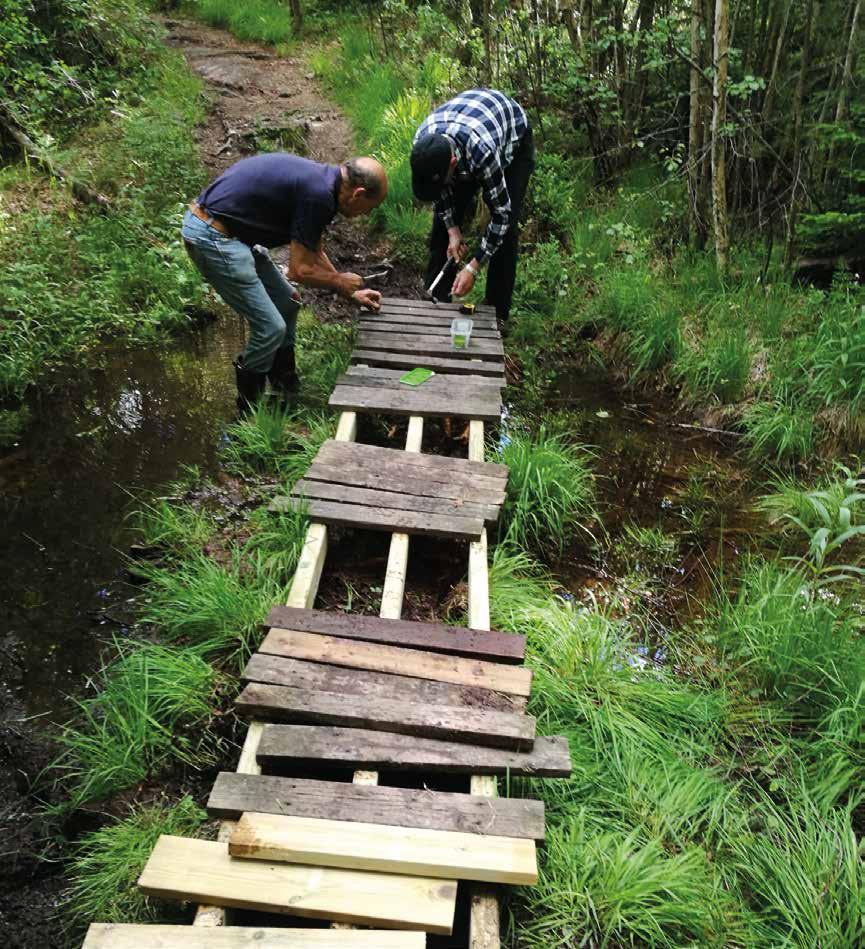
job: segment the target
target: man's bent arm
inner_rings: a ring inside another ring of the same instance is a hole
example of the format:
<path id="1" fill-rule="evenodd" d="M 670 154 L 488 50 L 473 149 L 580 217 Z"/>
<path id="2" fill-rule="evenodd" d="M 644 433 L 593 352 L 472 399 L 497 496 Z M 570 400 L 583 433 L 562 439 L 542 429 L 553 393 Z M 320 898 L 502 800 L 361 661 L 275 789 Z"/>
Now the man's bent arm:
<path id="1" fill-rule="evenodd" d="M 333 290 L 348 298 L 356 291 L 363 288 L 363 279 L 356 274 L 338 273 L 322 250 L 312 251 L 299 242 L 292 241 L 290 247 L 291 253 L 289 271 L 289 277 L 307 286 Z"/>

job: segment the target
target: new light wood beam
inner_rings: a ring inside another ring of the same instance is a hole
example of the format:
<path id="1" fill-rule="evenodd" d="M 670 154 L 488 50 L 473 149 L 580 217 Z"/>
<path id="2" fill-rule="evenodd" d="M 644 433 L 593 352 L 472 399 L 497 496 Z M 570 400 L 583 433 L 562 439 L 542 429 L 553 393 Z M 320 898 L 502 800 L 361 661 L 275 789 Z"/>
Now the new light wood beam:
<path id="1" fill-rule="evenodd" d="M 327 528 L 321 524 L 311 524 L 308 528 L 302 552 L 295 573 L 286 606 L 311 608 L 314 603 L 327 551 Z M 256 760 L 258 747 L 266 722 L 250 721 L 236 771 L 243 774 L 261 775 L 261 769 Z M 211 905 L 199 905 L 192 926 L 207 927 L 220 927 L 226 925 L 226 907 Z M 343 412 L 340 416 L 334 438 L 338 441 L 354 441 L 357 429 L 357 417 L 355 412 Z M 236 821 L 222 820 L 219 825 L 217 841 L 228 842 L 236 825 Z"/>

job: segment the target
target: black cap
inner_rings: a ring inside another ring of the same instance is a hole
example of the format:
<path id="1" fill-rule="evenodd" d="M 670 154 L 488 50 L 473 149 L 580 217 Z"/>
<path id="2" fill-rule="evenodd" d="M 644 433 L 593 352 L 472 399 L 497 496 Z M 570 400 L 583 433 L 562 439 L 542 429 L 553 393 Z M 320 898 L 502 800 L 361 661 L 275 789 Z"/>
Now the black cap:
<path id="1" fill-rule="evenodd" d="M 410 160 L 412 172 L 412 185 L 414 194 L 417 199 L 424 202 L 434 201 L 440 196 L 450 166 L 452 154 L 451 144 L 443 134 L 431 133 L 423 136 L 416 141 L 412 149 Z"/>

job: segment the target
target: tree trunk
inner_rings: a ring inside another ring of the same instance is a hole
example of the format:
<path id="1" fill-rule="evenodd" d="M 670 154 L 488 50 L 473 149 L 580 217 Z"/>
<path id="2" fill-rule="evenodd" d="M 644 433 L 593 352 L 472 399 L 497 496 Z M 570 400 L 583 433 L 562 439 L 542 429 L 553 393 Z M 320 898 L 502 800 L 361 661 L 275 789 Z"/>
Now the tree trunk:
<path id="1" fill-rule="evenodd" d="M 714 40 L 714 69 L 711 147 L 712 155 L 712 213 L 715 249 L 717 267 L 720 273 L 725 273 L 728 265 L 729 241 L 726 190 L 726 173 L 724 128 L 726 121 L 726 106 L 728 63 L 728 0 L 716 0 L 715 7 Z"/>
<path id="2" fill-rule="evenodd" d="M 701 214 L 700 199 L 700 181 L 701 155 L 704 143 L 701 101 L 701 80 L 700 71 L 702 46 L 700 32 L 702 17 L 702 0 L 692 0 L 691 10 L 690 53 L 691 58 L 688 169 L 689 193 L 689 232 L 696 245 L 701 248 L 705 245 L 706 223 Z"/>
<path id="3" fill-rule="evenodd" d="M 769 119 L 774 103 L 777 80 L 777 75 L 787 27 L 792 3 L 785 4 L 785 10 L 777 36 L 771 71 L 767 82 L 767 86 L 762 113 L 762 121 L 764 126 L 769 125 Z"/>
<path id="4" fill-rule="evenodd" d="M 301 35 L 303 24 L 303 17 L 302 0 L 289 0 L 292 19 L 293 32 L 295 36 Z"/>
<path id="5" fill-rule="evenodd" d="M 844 122 L 847 116 L 849 87 L 851 83 L 855 53 L 856 37 L 861 6 L 861 0 L 855 0 L 852 16 L 843 70 L 839 89 L 839 93 L 835 117 L 836 124 Z"/>

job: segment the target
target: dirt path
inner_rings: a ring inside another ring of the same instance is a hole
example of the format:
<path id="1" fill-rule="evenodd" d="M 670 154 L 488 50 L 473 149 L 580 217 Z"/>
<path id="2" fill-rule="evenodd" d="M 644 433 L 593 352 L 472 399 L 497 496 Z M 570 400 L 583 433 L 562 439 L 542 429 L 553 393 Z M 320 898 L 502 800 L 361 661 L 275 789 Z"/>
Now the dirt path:
<path id="1" fill-rule="evenodd" d="M 281 58 L 269 47 L 238 41 L 228 33 L 197 22 L 172 18 L 164 20 L 169 44 L 180 50 L 193 70 L 205 80 L 208 103 L 206 123 L 195 132 L 204 164 L 212 178 L 241 158 L 272 147 L 280 136 L 282 149 L 302 151 L 313 160 L 337 164 L 356 154 L 350 125 L 300 58 Z M 337 269 L 370 274 L 390 262 L 390 249 L 384 240 L 370 233 L 366 223 L 337 217 L 324 236 L 324 246 Z M 357 307 L 324 291 L 303 289 L 304 300 L 323 319 L 345 319 L 357 313 Z M 421 288 L 419 275 L 393 261 L 395 266 L 386 288 L 391 293 L 417 294 Z M 288 263 L 288 250 L 283 248 L 272 253 L 280 264 Z"/>

